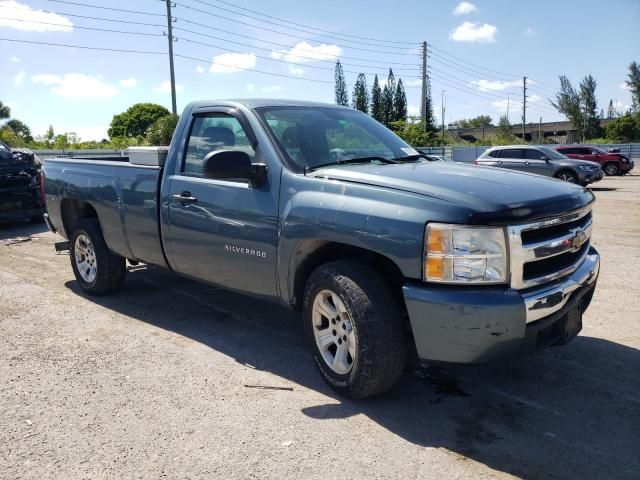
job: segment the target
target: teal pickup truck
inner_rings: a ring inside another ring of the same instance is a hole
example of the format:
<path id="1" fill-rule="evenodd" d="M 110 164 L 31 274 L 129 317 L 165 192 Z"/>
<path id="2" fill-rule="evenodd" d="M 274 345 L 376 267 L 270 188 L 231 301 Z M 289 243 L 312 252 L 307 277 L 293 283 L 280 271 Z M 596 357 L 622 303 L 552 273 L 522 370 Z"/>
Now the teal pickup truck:
<path id="1" fill-rule="evenodd" d="M 141 165 L 137 157 L 104 159 L 45 159 L 44 166 L 47 226 L 67 239 L 56 247 L 70 250 L 71 265 L 80 286 L 91 295 L 112 293 L 124 284 L 127 260 L 161 266 L 180 275 L 283 304 L 300 311 L 315 364 L 330 386 L 342 394 L 356 399 L 384 392 L 399 379 L 408 362 L 482 363 L 519 356 L 547 346 L 568 343 L 582 328 L 582 314 L 591 301 L 599 271 L 599 255 L 591 245 L 593 195 L 588 189 L 535 175 L 473 165 L 429 161 L 386 128 L 362 112 L 333 105 L 256 99 L 240 101 L 203 101 L 190 104 L 183 113 L 166 156 Z"/>

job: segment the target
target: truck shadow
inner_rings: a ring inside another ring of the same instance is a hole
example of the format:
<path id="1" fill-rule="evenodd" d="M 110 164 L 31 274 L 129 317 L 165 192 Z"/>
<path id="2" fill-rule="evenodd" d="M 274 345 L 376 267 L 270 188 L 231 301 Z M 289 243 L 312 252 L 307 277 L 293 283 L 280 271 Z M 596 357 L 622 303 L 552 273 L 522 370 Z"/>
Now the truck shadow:
<path id="1" fill-rule="evenodd" d="M 445 449 L 461 462 L 471 459 L 494 469 L 524 478 L 637 478 L 640 466 L 640 352 L 636 349 L 602 339 L 579 336 L 567 347 L 547 350 L 527 359 L 507 365 L 421 370 L 407 373 L 396 388 L 381 396 L 367 400 L 353 401 L 337 397 L 322 380 L 308 354 L 298 314 L 272 304 L 184 279 L 177 283 L 170 274 L 155 268 L 135 267 L 130 269 L 124 291 L 110 297 L 90 297 L 91 301 L 130 317 L 189 338 L 233 358 L 238 362 L 279 376 L 275 385 L 314 390 L 327 397 L 326 401 L 303 409 L 302 413 L 319 421 L 364 415 L 399 437 L 418 446 Z M 74 280 L 65 285 L 79 295 L 84 295 Z"/>

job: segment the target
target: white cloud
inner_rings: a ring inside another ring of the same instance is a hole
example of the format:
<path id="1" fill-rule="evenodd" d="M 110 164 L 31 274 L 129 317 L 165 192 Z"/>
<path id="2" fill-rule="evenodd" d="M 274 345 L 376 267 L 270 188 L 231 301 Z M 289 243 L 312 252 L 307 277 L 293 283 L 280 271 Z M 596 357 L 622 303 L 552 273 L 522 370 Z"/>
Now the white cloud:
<path id="1" fill-rule="evenodd" d="M 511 113 L 512 112 L 521 112 L 522 108 L 522 101 L 517 99 L 520 97 L 513 98 L 513 95 L 509 100 L 505 98 L 505 99 L 497 101 L 492 101 L 491 104 L 494 108 L 500 112 L 506 112 L 508 106 Z M 544 99 L 537 95 L 531 95 L 527 97 L 527 105 L 533 105 L 538 104 Z"/>
<path id="2" fill-rule="evenodd" d="M 256 89 L 256 85 L 254 84 L 247 84 L 247 86 L 246 87 L 248 92 L 251 93 L 255 91 Z"/>
<path id="3" fill-rule="evenodd" d="M 19 87 L 23 86 L 26 75 L 24 71 L 25 70 L 20 70 L 18 74 L 13 78 L 14 85 Z"/>
<path id="4" fill-rule="evenodd" d="M 407 112 L 408 116 L 419 116 L 420 114 L 420 108 L 417 106 L 409 104 L 407 108 Z"/>
<path id="5" fill-rule="evenodd" d="M 486 92 L 489 91 L 502 91 L 510 87 L 518 87 L 522 85 L 522 81 L 517 80 L 511 81 L 495 81 L 482 79 L 469 82 L 474 86 L 480 91 Z"/>
<path id="6" fill-rule="evenodd" d="M 167 93 L 171 91 L 171 84 L 169 80 L 165 80 L 167 81 L 164 81 L 153 89 L 155 91 L 161 93 Z M 181 84 L 177 83 L 175 85 L 176 92 L 181 92 L 184 88 L 185 87 Z"/>
<path id="7" fill-rule="evenodd" d="M 13 56 L 9 58 L 9 61 L 13 63 L 17 63 L 21 62 L 21 58 L 20 58 L 16 56 Z"/>
<path id="8" fill-rule="evenodd" d="M 130 78 L 122 80 L 119 82 L 120 86 L 124 87 L 125 88 L 132 88 L 136 86 L 137 84 L 137 79 L 133 77 Z"/>
<path id="9" fill-rule="evenodd" d="M 196 68 L 196 72 L 201 74 L 205 72 L 205 68 L 203 66 L 199 65 Z"/>
<path id="10" fill-rule="evenodd" d="M 476 11 L 477 7 L 473 4 L 465 1 L 461 1 L 455 8 L 453 12 L 454 15 L 458 16 L 462 15 L 466 15 Z"/>
<path id="11" fill-rule="evenodd" d="M 255 67 L 256 63 L 256 56 L 252 53 L 226 53 L 214 56 L 212 64 L 209 70 L 213 73 L 231 73 L 248 69 Z"/>
<path id="12" fill-rule="evenodd" d="M 289 72 L 294 75 L 303 75 L 305 71 L 304 69 L 295 65 L 289 65 Z"/>
<path id="13" fill-rule="evenodd" d="M 630 87 L 628 86 L 626 82 L 622 82 L 619 86 L 619 89 L 627 91 L 630 91 Z"/>
<path id="14" fill-rule="evenodd" d="M 454 41 L 465 42 L 491 43 L 495 42 L 495 37 L 497 33 L 497 27 L 486 23 L 482 24 L 482 25 L 478 23 L 465 21 L 449 34 L 449 38 Z"/>
<path id="15" fill-rule="evenodd" d="M 289 62 L 306 63 L 322 60 L 336 60 L 342 53 L 342 48 L 333 44 L 321 44 L 314 46 L 305 41 L 303 41 L 296 44 L 295 46 L 288 50 L 282 50 L 272 51 L 271 54 L 272 58 L 277 59 L 283 59 Z"/>
<path id="16" fill-rule="evenodd" d="M 115 96 L 118 92 L 116 87 L 103 81 L 100 77 L 95 77 L 90 75 L 75 73 L 69 73 L 62 76 L 51 74 L 41 74 L 32 76 L 31 79 L 34 83 L 48 86 L 52 86 L 51 92 L 62 97 L 77 98 L 89 98 L 110 97 Z"/>
<path id="17" fill-rule="evenodd" d="M 269 85 L 261 87 L 261 91 L 265 93 L 271 93 L 281 91 L 283 87 L 279 85 Z"/>
<path id="18" fill-rule="evenodd" d="M 36 10 L 25 4 L 22 4 L 14 0 L 0 0 L 0 6 L 4 18 L 0 17 L 0 27 L 4 26 L 24 31 L 45 32 L 59 31 L 60 32 L 71 32 L 73 28 L 73 23 L 65 16 L 41 10 Z"/>
<path id="19" fill-rule="evenodd" d="M 529 26 L 525 28 L 525 29 L 523 32 L 524 35 L 531 38 L 537 36 L 537 31 L 531 27 Z"/>
<path id="20" fill-rule="evenodd" d="M 614 110 L 617 112 L 623 112 L 623 113 L 627 111 L 631 108 L 631 105 L 627 104 L 624 103 L 618 100 L 614 100 L 613 103 Z"/>

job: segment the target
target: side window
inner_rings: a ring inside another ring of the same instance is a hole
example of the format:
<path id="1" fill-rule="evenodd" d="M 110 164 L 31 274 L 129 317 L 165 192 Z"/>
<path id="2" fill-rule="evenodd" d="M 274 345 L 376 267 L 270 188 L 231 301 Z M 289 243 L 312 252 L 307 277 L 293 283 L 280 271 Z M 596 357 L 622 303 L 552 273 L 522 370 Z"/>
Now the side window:
<path id="1" fill-rule="evenodd" d="M 580 148 L 579 151 L 580 154 L 583 155 L 591 155 L 592 153 L 591 149 L 587 148 Z"/>
<path id="2" fill-rule="evenodd" d="M 494 158 L 498 158 L 499 156 L 500 150 L 494 150 L 487 153 L 488 156 Z"/>
<path id="3" fill-rule="evenodd" d="M 573 154 L 575 153 L 573 148 L 562 148 L 557 150 L 562 154 L 564 155 Z"/>
<path id="4" fill-rule="evenodd" d="M 523 151 L 525 152 L 524 158 L 530 160 L 540 160 L 545 159 L 548 157 L 540 151 L 535 149 L 527 149 Z"/>
<path id="5" fill-rule="evenodd" d="M 522 157 L 522 150 L 520 149 L 503 149 L 500 154 L 500 158 L 511 159 L 521 159 Z"/>
<path id="6" fill-rule="evenodd" d="M 240 122 L 233 116 L 223 113 L 213 113 L 205 116 L 194 117 L 190 132 L 185 156 L 182 168 L 183 172 L 190 175 L 203 176 L 203 162 L 206 155 L 213 151 L 225 149 L 241 150 L 248 154 L 253 162 L 255 153 Z"/>

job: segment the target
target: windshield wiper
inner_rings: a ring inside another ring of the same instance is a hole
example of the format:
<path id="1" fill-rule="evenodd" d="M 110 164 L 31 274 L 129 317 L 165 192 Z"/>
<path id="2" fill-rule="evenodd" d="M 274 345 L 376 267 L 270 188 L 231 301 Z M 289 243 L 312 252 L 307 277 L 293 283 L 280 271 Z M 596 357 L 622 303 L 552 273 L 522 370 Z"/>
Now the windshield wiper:
<path id="1" fill-rule="evenodd" d="M 405 162 L 417 160 L 420 158 L 428 159 L 428 155 L 421 153 L 416 153 L 418 154 L 413 154 L 401 157 L 397 157 L 392 159 L 395 163 Z"/>
<path id="2" fill-rule="evenodd" d="M 321 168 L 329 166 L 347 164 L 361 163 L 365 163 L 375 161 L 379 161 L 386 164 L 391 164 L 398 163 L 398 159 L 389 159 L 384 157 L 378 156 L 368 156 L 364 157 L 360 157 L 347 159 L 340 159 L 335 161 L 317 165 L 312 166 L 307 168 L 308 171 L 312 171 Z"/>

